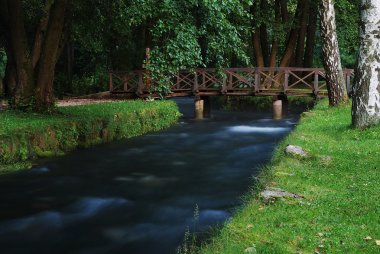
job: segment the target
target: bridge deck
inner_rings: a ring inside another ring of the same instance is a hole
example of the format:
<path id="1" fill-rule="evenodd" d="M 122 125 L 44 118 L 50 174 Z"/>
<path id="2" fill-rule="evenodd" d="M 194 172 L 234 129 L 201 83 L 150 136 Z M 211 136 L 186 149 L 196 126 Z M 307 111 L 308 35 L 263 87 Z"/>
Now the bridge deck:
<path id="1" fill-rule="evenodd" d="M 164 96 L 169 97 L 190 96 L 194 95 L 205 96 L 217 96 L 221 95 L 238 96 L 273 96 L 277 95 L 300 96 L 316 96 L 320 97 L 327 96 L 327 92 L 324 69 L 308 68 L 296 68 L 291 67 L 287 68 L 229 68 L 223 69 L 219 72 L 215 69 L 206 68 L 189 71 L 182 71 L 170 76 L 170 91 Z M 160 96 L 156 90 L 158 83 L 150 78 L 149 73 L 144 70 L 138 70 L 129 72 L 117 71 L 111 71 L 109 74 L 109 88 L 112 94 L 119 94 L 131 97 L 137 97 Z M 352 69 L 345 69 L 344 72 L 347 88 L 350 92 L 351 83 Z"/>

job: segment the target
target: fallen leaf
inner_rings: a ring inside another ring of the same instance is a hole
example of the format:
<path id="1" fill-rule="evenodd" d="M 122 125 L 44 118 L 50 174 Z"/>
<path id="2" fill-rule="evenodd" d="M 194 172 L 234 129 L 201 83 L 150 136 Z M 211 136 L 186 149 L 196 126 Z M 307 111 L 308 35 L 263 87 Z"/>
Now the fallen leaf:
<path id="1" fill-rule="evenodd" d="M 323 233 L 319 233 L 317 234 L 319 237 L 323 237 L 325 235 Z"/>
<path id="2" fill-rule="evenodd" d="M 366 236 L 368 237 L 362 238 L 367 241 L 372 240 L 372 237 L 370 236 Z"/>
<path id="3" fill-rule="evenodd" d="M 252 225 L 254 224 L 249 224 L 245 227 L 248 229 L 255 227 Z"/>
<path id="4" fill-rule="evenodd" d="M 379 246 L 380 246 L 380 240 L 376 240 L 376 245 Z"/>

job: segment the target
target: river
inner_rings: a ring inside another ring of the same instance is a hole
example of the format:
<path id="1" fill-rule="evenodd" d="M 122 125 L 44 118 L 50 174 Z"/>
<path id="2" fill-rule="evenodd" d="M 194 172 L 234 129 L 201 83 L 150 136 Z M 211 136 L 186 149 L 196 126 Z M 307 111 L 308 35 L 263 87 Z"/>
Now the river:
<path id="1" fill-rule="evenodd" d="M 193 120 L 193 99 L 178 99 L 177 101 L 184 116 L 178 124 L 164 131 L 130 139 L 78 150 L 63 157 L 39 161 L 37 166 L 29 170 L 0 177 L 0 253 L 5 254 L 45 254 L 73 253 L 77 254 L 176 253 L 176 248 L 181 242 L 187 228 L 200 232 L 223 222 L 231 216 L 233 209 L 241 204 L 241 196 L 248 191 L 254 176 L 258 174 L 260 167 L 270 160 L 274 148 L 292 129 L 298 120 L 299 112 L 289 113 L 281 120 L 272 120 L 272 112 L 231 112 L 214 109 L 212 119 Z"/>

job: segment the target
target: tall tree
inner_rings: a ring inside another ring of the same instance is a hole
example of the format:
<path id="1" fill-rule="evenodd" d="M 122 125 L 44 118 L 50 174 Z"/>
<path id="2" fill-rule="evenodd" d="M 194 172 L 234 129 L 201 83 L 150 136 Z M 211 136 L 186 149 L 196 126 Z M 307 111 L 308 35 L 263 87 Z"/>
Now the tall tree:
<path id="1" fill-rule="evenodd" d="M 380 50 L 380 34 L 379 30 L 380 18 L 380 0 L 362 0 L 361 11 L 360 50 L 358 64 L 356 71 L 356 81 L 354 87 L 353 105 L 352 114 L 352 122 L 354 127 L 359 128 L 363 128 L 380 123 Z"/>
<path id="2" fill-rule="evenodd" d="M 316 43 L 317 20 L 318 16 L 318 3 L 313 1 L 310 5 L 310 9 L 309 13 L 310 13 L 307 30 L 307 35 L 305 52 L 304 57 L 304 67 L 310 68 L 313 67 L 314 53 L 314 51 Z"/>
<path id="3" fill-rule="evenodd" d="M 12 96 L 14 107 L 31 107 L 39 111 L 51 109 L 54 103 L 53 90 L 54 73 L 57 60 L 59 53 L 59 47 L 62 35 L 64 24 L 65 11 L 68 0 L 45 0 L 41 19 L 37 26 L 33 42 L 29 40 L 26 29 L 25 12 L 23 1 L 19 0 L 0 0 L 0 20 L 5 31 L 5 46 L 7 53 L 8 60 L 5 80 Z"/>
<path id="4" fill-rule="evenodd" d="M 322 47 L 324 59 L 323 63 L 325 68 L 328 93 L 330 106 L 334 106 L 338 105 L 342 103 L 348 102 L 348 98 L 340 57 L 336 27 L 335 17 L 334 0 L 321 0 L 320 3 L 321 34 L 322 40 Z"/>

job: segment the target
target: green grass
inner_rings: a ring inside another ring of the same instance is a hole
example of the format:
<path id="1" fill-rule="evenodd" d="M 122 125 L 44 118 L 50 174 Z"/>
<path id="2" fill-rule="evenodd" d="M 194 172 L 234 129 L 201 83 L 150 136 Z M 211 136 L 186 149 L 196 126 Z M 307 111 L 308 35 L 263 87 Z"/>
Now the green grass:
<path id="1" fill-rule="evenodd" d="M 143 134 L 147 132 L 160 130 L 169 126 L 177 121 L 180 115 L 177 105 L 173 102 L 167 101 L 146 102 L 144 101 L 115 102 L 58 108 L 58 112 L 52 115 L 19 112 L 15 111 L 6 111 L 0 112 L 0 171 L 12 171 L 20 167 L 13 163 L 30 160 L 34 158 L 56 156 L 72 150 L 79 146 L 89 146 L 118 139 L 131 137 Z"/>
<path id="2" fill-rule="evenodd" d="M 380 246 L 376 246 L 376 240 L 380 240 L 380 127 L 371 128 L 363 131 L 355 130 L 350 127 L 350 107 L 346 106 L 335 108 L 328 108 L 327 101 L 322 101 L 312 111 L 304 114 L 300 123 L 295 130 L 276 150 L 272 163 L 264 169 L 259 179 L 252 188 L 252 192 L 245 197 L 245 205 L 239 209 L 231 220 L 227 222 L 223 227 L 206 245 L 202 246 L 200 253 L 280 253 L 380 253 Z M 277 187 L 304 196 L 302 200 L 281 200 L 268 204 L 259 198 L 258 190 L 264 186 Z M 304 159 L 290 158 L 283 153 L 286 144 L 300 145 L 310 153 L 310 158 Z M 331 161 L 321 159 L 320 156 L 332 156 Z"/>

